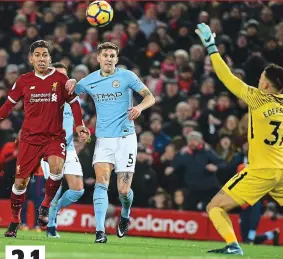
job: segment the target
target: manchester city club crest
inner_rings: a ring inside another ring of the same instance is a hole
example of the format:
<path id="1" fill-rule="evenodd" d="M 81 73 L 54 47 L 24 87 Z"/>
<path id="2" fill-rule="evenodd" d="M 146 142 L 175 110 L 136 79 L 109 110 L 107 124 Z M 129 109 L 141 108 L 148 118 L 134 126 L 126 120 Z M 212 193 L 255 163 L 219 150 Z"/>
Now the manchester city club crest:
<path id="1" fill-rule="evenodd" d="M 112 84 L 112 85 L 114 88 L 118 88 L 120 86 L 120 82 L 118 80 L 114 80 Z"/>

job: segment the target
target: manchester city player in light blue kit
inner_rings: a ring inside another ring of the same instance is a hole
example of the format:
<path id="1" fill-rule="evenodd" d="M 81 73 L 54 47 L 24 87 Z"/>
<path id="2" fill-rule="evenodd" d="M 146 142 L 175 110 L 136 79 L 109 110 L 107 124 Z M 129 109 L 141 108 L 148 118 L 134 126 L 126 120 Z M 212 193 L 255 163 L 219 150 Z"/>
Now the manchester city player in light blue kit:
<path id="1" fill-rule="evenodd" d="M 74 139 L 74 135 L 73 131 L 74 121 L 73 115 L 69 104 L 66 103 L 64 106 L 63 119 L 63 127 L 66 132 L 66 158 L 64 166 L 63 171 L 64 176 L 68 184 L 69 189 L 61 196 L 62 185 L 58 190 L 53 200 L 49 209 L 49 222 L 47 226 L 47 237 L 51 237 L 58 238 L 60 237 L 56 230 L 56 219 L 58 211 L 62 208 L 67 207 L 73 203 L 77 202 L 78 200 L 84 193 L 82 168 L 75 150 L 73 139 Z M 56 63 L 52 65 L 55 67 L 57 71 L 67 75 L 67 69 L 62 63 Z M 45 177 L 48 178 L 49 172 L 49 166 L 47 162 L 42 161 L 42 167 Z"/>
<path id="2" fill-rule="evenodd" d="M 98 55 L 97 59 L 101 69 L 90 74 L 78 82 L 75 88 L 75 94 L 80 94 L 87 93 L 92 96 L 96 106 L 97 115 L 96 130 L 97 140 L 93 160 L 94 169 L 96 177 L 96 183 L 93 198 L 96 223 L 96 243 L 106 243 L 107 239 L 105 232 L 105 218 L 108 205 L 108 197 L 107 193 L 111 171 L 114 169 L 117 175 L 117 185 L 122 208 L 120 220 L 117 229 L 117 235 L 120 239 L 127 233 L 128 229 L 130 210 L 132 203 L 134 194 L 131 188 L 132 179 L 135 168 L 137 149 L 137 140 L 133 121 L 140 115 L 142 111 L 150 107 L 155 103 L 155 99 L 148 89 L 134 73 L 128 70 L 114 67 L 118 61 L 119 48 L 114 44 L 110 42 L 106 42 L 98 46 Z M 133 91 L 137 92 L 143 97 L 143 101 L 138 105 L 133 107 Z M 66 87 L 69 93 L 74 92 L 74 87 Z"/>

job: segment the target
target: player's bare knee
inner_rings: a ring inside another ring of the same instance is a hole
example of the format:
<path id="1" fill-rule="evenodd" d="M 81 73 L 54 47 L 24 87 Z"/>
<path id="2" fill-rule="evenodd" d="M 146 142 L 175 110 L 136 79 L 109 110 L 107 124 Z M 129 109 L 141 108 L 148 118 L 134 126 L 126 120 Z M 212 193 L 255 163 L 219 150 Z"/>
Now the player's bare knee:
<path id="1" fill-rule="evenodd" d="M 106 176 L 108 175 L 97 175 L 96 178 L 96 183 L 101 183 L 110 185 L 109 184 L 109 179 L 110 181 L 109 177 Z"/>
<path id="2" fill-rule="evenodd" d="M 119 188 L 118 186 L 118 191 L 120 195 L 125 196 L 129 193 L 130 189 L 130 187 L 124 186 Z"/>
<path id="3" fill-rule="evenodd" d="M 65 177 L 67 181 L 69 189 L 76 191 L 79 191 L 85 188 L 84 187 L 82 176 L 76 175 L 67 175 L 69 174 L 65 175 Z"/>
<path id="4" fill-rule="evenodd" d="M 23 182 L 22 184 L 17 184 L 15 183 L 14 185 L 17 190 L 23 190 L 27 187 L 26 186 Z"/>
<path id="5" fill-rule="evenodd" d="M 15 179 L 15 181 L 14 185 L 17 190 L 23 190 L 27 187 L 29 180 L 30 179 Z"/>
<path id="6" fill-rule="evenodd" d="M 61 174 L 62 170 L 63 169 L 61 165 L 57 164 L 53 165 L 50 165 L 50 173 L 56 175 L 57 175 Z"/>
<path id="7" fill-rule="evenodd" d="M 210 201 L 206 207 L 206 212 L 209 213 L 209 211 L 213 208 L 217 207 L 216 204 L 211 201 Z"/>
<path id="8" fill-rule="evenodd" d="M 80 191 L 80 190 L 84 189 L 83 184 L 84 183 L 77 183 L 76 185 L 72 185 L 70 186 L 69 184 L 69 189 L 76 191 Z"/>

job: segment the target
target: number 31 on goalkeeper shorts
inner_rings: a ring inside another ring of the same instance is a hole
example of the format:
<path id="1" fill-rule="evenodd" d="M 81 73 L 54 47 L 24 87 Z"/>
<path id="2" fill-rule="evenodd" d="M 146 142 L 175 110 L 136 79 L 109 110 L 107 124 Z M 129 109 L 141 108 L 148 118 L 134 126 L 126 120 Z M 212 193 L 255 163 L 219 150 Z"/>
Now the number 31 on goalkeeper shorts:
<path id="1" fill-rule="evenodd" d="M 45 246 L 6 246 L 6 255 L 5 259 L 45 259 Z"/>

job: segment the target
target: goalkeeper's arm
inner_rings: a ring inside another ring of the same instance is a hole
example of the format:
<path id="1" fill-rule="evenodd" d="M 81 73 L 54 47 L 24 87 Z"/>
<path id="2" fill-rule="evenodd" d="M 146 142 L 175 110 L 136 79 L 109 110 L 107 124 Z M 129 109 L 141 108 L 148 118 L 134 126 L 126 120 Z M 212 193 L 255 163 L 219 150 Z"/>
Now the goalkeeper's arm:
<path id="1" fill-rule="evenodd" d="M 254 92 L 259 91 L 254 88 L 249 86 L 235 76 L 233 74 L 220 55 L 219 56 L 218 50 L 215 44 L 214 35 L 211 30 L 206 24 L 202 23 L 203 24 L 198 24 L 197 28 L 195 32 L 197 33 L 201 40 L 204 46 L 206 47 L 211 59 L 214 70 L 219 78 L 230 91 L 238 97 L 242 99 L 251 106 L 254 98 Z"/>
<path id="2" fill-rule="evenodd" d="M 227 65 L 222 58 L 219 53 L 214 53 L 210 55 L 210 57 L 214 70 L 218 77 L 229 90 L 238 97 L 245 100 L 245 95 L 249 93 L 248 92 L 249 86 L 235 76 L 233 74 Z"/>

